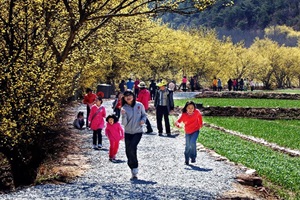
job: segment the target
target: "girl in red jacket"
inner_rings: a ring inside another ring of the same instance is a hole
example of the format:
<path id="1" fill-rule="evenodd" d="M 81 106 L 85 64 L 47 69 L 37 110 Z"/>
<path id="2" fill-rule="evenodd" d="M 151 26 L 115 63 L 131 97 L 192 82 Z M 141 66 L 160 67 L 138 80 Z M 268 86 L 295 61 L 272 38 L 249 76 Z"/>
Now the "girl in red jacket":
<path id="1" fill-rule="evenodd" d="M 197 153 L 196 144 L 199 133 L 203 125 L 203 121 L 201 113 L 196 107 L 195 103 L 192 101 L 188 101 L 182 110 L 182 114 L 181 115 L 175 123 L 175 127 L 181 128 L 180 123 L 184 124 L 186 143 L 184 155 L 185 155 L 185 164 L 189 166 L 189 159 L 191 159 L 191 162 L 194 163 L 196 162 Z"/>
<path id="2" fill-rule="evenodd" d="M 119 147 L 119 141 L 123 139 L 124 137 L 124 130 L 120 123 L 118 122 L 118 118 L 115 114 L 107 116 L 106 120 L 107 124 L 106 125 L 105 134 L 108 138 L 110 143 L 109 154 L 109 161 L 114 162 L 116 162 L 116 155 L 118 151 Z"/>

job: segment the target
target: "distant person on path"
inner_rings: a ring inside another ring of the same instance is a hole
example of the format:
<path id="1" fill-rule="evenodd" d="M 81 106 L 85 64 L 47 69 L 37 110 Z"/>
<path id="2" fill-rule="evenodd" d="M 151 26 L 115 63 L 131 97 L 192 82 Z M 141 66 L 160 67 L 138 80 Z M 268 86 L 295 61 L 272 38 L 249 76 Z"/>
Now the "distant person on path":
<path id="1" fill-rule="evenodd" d="M 118 92 L 116 95 L 116 97 L 112 104 L 112 108 L 114 113 L 117 117 L 118 119 L 120 118 L 121 106 L 122 108 L 121 102 L 123 95 L 123 93 L 122 92 Z"/>
<path id="2" fill-rule="evenodd" d="M 156 117 L 157 125 L 159 136 L 162 136 L 163 130 L 162 121 L 163 117 L 164 117 L 166 132 L 167 136 L 171 136 L 171 132 L 169 119 L 169 115 L 170 111 L 174 109 L 174 103 L 173 96 L 173 92 L 168 90 L 166 87 L 167 83 L 165 81 L 162 81 L 156 85 L 160 88 L 159 89 L 155 96 L 154 105 L 156 109 Z"/>
<path id="3" fill-rule="evenodd" d="M 222 83 L 220 77 L 218 80 L 217 86 L 218 84 L 217 89 L 218 91 L 222 91 Z"/>
<path id="4" fill-rule="evenodd" d="M 239 90 L 242 91 L 244 90 L 244 81 L 242 77 L 238 83 L 239 83 Z"/>
<path id="5" fill-rule="evenodd" d="M 127 90 L 129 90 L 133 91 L 134 83 L 134 82 L 130 77 L 126 83 Z"/>
<path id="6" fill-rule="evenodd" d="M 168 85 L 169 90 L 174 91 L 175 91 L 176 84 L 175 86 L 175 84 L 172 80 Z"/>
<path id="7" fill-rule="evenodd" d="M 217 91 L 217 79 L 218 78 L 214 77 L 212 87 L 213 85 L 213 91 Z"/>
<path id="8" fill-rule="evenodd" d="M 234 79 L 233 82 L 233 89 L 234 91 L 238 91 L 238 79 Z"/>
<path id="9" fill-rule="evenodd" d="M 155 99 L 155 95 L 157 90 L 157 86 L 154 80 L 151 80 L 149 87 L 150 94 L 151 96 L 151 100 L 154 100 Z"/>
<path id="10" fill-rule="evenodd" d="M 87 112 L 86 123 L 86 127 L 90 127 L 89 126 L 88 120 L 91 108 L 95 101 L 97 97 L 98 96 L 94 93 L 93 92 L 91 88 L 87 88 L 86 91 L 86 93 L 83 100 L 83 103 L 87 105 Z"/>
<path id="11" fill-rule="evenodd" d="M 140 90 L 139 93 L 137 100 L 137 101 L 141 102 L 144 106 L 146 112 L 148 111 L 149 107 L 149 101 L 151 100 L 150 93 L 147 89 L 146 86 L 145 82 L 140 82 L 139 86 Z M 149 120 L 148 121 L 148 116 L 146 120 L 146 125 L 147 129 L 146 133 L 152 133 L 153 131 L 152 127 Z"/>
<path id="12" fill-rule="evenodd" d="M 126 86 L 125 80 L 121 80 L 121 82 L 119 84 L 119 89 L 121 93 L 124 93 L 125 91 L 125 84 Z"/>
<path id="13" fill-rule="evenodd" d="M 187 86 L 186 88 L 187 84 L 187 80 L 186 76 L 183 76 L 181 85 L 182 87 L 182 89 L 185 93 L 187 90 Z"/>
<path id="14" fill-rule="evenodd" d="M 106 110 L 104 106 L 102 106 L 103 101 L 101 97 L 97 97 L 95 103 L 91 108 L 91 110 L 90 115 L 88 120 L 90 125 L 91 130 L 93 130 L 93 149 L 97 150 L 102 148 L 102 129 L 104 128 L 105 122 L 104 120 L 106 116 Z M 97 144 L 98 141 L 98 146 Z"/>
<path id="15" fill-rule="evenodd" d="M 139 91 L 139 86 L 138 86 L 140 82 L 140 81 L 137 77 L 136 80 L 134 82 L 134 93 L 136 97 L 138 97 Z"/>
<path id="16" fill-rule="evenodd" d="M 191 158 L 191 162 L 194 163 L 196 162 L 197 152 L 196 146 L 197 140 L 200 130 L 201 129 L 203 125 L 203 121 L 201 112 L 197 109 L 195 103 L 192 101 L 188 101 L 182 110 L 182 114 L 181 115 L 175 123 L 175 127 L 181 128 L 180 123 L 184 124 L 185 135 L 186 143 L 184 154 L 185 158 L 185 164 L 188 165 Z"/>
<path id="17" fill-rule="evenodd" d="M 136 101 L 136 97 L 132 91 L 125 91 L 124 95 L 122 99 L 122 107 L 121 111 L 122 117 L 122 124 L 125 130 L 125 145 L 126 155 L 128 160 L 127 163 L 130 169 L 131 169 L 132 177 L 131 179 L 137 179 L 138 170 L 137 147 L 141 139 L 143 132 L 143 124 L 145 124 L 147 116 L 145 110 L 145 109 L 142 103 Z"/>
<path id="18" fill-rule="evenodd" d="M 191 91 L 194 92 L 195 88 L 195 81 L 194 77 L 191 77 L 190 79 L 190 83 Z"/>
<path id="19" fill-rule="evenodd" d="M 231 78 L 227 81 L 228 89 L 230 92 L 232 90 L 233 82 Z"/>
<path id="20" fill-rule="evenodd" d="M 109 152 L 109 161 L 113 162 L 117 162 L 116 159 L 116 155 L 119 149 L 119 144 L 120 140 L 124 139 L 124 130 L 120 123 L 119 124 L 117 116 L 113 114 L 106 117 L 106 122 L 105 134 L 108 138 L 110 143 Z"/>
<path id="21" fill-rule="evenodd" d="M 251 91 L 254 91 L 255 85 L 254 81 L 252 80 L 251 79 L 250 84 Z"/>

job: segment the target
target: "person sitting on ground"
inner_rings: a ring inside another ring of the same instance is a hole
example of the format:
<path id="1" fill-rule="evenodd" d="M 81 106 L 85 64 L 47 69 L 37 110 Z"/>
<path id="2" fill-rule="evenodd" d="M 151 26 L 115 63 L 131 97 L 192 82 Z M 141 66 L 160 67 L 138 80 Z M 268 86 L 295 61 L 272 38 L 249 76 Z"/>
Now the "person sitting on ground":
<path id="1" fill-rule="evenodd" d="M 84 120 L 84 113 L 80 111 L 81 112 L 78 112 L 77 116 L 73 123 L 74 127 L 77 129 L 82 129 L 84 125 L 85 121 Z"/>

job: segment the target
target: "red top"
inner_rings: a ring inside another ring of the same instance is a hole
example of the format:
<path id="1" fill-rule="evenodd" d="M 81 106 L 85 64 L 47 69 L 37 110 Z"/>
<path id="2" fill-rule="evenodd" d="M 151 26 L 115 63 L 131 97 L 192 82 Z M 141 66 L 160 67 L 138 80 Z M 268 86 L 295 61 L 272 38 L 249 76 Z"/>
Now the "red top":
<path id="1" fill-rule="evenodd" d="M 122 105 L 121 103 L 121 99 L 118 99 L 117 103 L 116 108 L 121 109 Z"/>
<path id="2" fill-rule="evenodd" d="M 196 108 L 192 114 L 184 113 L 182 113 L 182 114 L 176 122 L 176 126 L 179 126 L 179 123 L 183 122 L 185 125 L 185 130 L 186 134 L 190 134 L 200 129 L 203 125 L 203 121 L 201 112 L 197 109 Z"/>
<path id="3" fill-rule="evenodd" d="M 97 97 L 97 95 L 93 93 L 89 93 L 85 95 L 83 101 L 84 104 L 87 104 L 91 106 L 91 104 L 93 104 Z"/>
<path id="4" fill-rule="evenodd" d="M 149 102 L 151 99 L 150 92 L 146 89 L 141 89 L 139 92 L 139 94 L 137 100 L 137 101 L 141 102 L 144 106 L 146 111 L 148 110 L 149 106 Z"/>
<path id="5" fill-rule="evenodd" d="M 141 81 L 137 80 L 134 82 L 134 87 L 135 89 L 139 89 L 139 86 L 138 86 L 140 82 Z"/>

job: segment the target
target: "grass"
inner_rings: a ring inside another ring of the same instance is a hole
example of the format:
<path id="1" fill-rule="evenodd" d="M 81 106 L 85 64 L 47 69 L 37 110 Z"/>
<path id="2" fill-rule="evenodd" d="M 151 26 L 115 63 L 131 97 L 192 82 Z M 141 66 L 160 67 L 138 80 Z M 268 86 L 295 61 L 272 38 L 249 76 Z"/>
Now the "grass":
<path id="1" fill-rule="evenodd" d="M 193 98 L 189 99 L 178 99 L 174 100 L 175 106 L 178 106 L 183 107 L 185 104 L 187 100 L 191 100 L 195 102 L 196 103 L 202 103 L 204 107 L 209 106 L 214 106 L 212 107 L 218 106 L 222 107 L 226 106 L 241 107 L 250 107 L 259 108 L 263 107 L 270 108 L 300 108 L 300 101 L 298 100 L 273 99 L 253 99 L 247 98 L 249 99 L 233 98 Z"/>
<path id="2" fill-rule="evenodd" d="M 278 89 L 276 90 L 263 90 L 260 92 L 264 92 L 277 93 L 281 93 L 296 94 L 300 94 L 300 89 Z"/>
<path id="3" fill-rule="evenodd" d="M 247 118 L 227 117 L 210 117 L 206 116 L 203 121 L 210 123 L 223 127 L 227 129 L 237 131 L 243 133 L 241 134 L 249 135 L 260 138 L 262 138 L 268 142 L 275 143 L 281 146 L 300 150 L 300 120 L 264 120 Z"/>
<path id="4" fill-rule="evenodd" d="M 300 198 L 300 157 L 290 157 L 287 155 L 277 152 L 276 152 L 269 148 L 264 146 L 247 141 L 243 140 L 238 137 L 224 133 L 220 131 L 215 130 L 204 127 L 201 131 L 200 135 L 198 139 L 200 143 L 207 147 L 216 151 L 217 153 L 226 157 L 232 161 L 238 163 L 240 163 L 250 168 L 256 169 L 259 175 L 264 178 L 264 181 L 270 181 L 274 186 L 275 191 L 279 194 L 285 199 L 296 199 Z"/>

